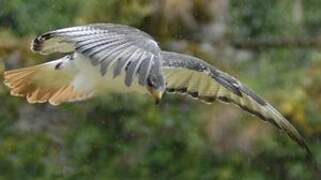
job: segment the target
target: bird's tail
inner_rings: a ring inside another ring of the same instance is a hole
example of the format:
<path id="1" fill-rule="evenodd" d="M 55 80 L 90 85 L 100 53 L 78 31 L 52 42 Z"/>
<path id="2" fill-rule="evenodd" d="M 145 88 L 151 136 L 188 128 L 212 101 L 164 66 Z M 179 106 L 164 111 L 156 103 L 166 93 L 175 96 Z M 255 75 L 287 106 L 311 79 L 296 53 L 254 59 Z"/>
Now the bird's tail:
<path id="1" fill-rule="evenodd" d="M 88 98 L 92 96 L 92 91 L 82 91 L 78 90 L 74 87 L 73 83 L 76 77 L 77 73 L 69 64 L 63 57 L 62 59 L 57 60 L 42 64 L 20 69 L 11 70 L 4 72 L 4 84 L 10 88 L 11 95 L 18 96 L 26 97 L 29 103 L 41 103 L 48 102 L 53 105 L 58 105 L 63 102 L 67 102 L 81 100 Z"/>

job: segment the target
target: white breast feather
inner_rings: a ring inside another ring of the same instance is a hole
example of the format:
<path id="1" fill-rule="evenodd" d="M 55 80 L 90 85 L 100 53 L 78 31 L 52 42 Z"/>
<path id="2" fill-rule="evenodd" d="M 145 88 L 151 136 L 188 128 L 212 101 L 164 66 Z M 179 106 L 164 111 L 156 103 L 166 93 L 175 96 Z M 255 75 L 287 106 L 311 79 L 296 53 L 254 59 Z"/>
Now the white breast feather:
<path id="1" fill-rule="evenodd" d="M 79 71 L 79 72 L 75 79 L 73 84 L 76 89 L 84 90 L 95 89 L 95 93 L 98 95 L 103 94 L 110 92 L 121 93 L 138 92 L 143 93 L 147 93 L 146 88 L 138 84 L 137 76 L 130 87 L 128 87 L 124 84 L 125 72 L 121 72 L 121 74 L 114 78 L 113 75 L 113 69 L 116 64 L 114 62 L 113 66 L 109 67 L 106 74 L 102 76 L 99 70 L 101 65 L 93 66 L 88 58 L 76 52 L 75 54 L 73 62 L 76 67 Z"/>

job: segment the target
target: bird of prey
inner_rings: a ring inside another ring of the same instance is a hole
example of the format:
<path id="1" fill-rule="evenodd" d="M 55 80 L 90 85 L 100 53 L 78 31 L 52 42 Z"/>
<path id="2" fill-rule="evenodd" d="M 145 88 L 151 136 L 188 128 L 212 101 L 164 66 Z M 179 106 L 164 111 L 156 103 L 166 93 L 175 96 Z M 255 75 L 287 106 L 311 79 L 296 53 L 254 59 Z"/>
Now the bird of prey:
<path id="1" fill-rule="evenodd" d="M 137 92 L 150 94 L 157 102 L 161 100 L 162 96 L 165 92 L 183 94 L 196 98 L 206 103 L 211 103 L 217 100 L 222 102 L 234 104 L 261 119 L 269 122 L 285 132 L 310 154 L 310 151 L 303 138 L 295 128 L 271 105 L 235 78 L 223 72 L 199 58 L 183 54 L 161 50 L 157 42 L 148 34 L 130 26 L 117 24 L 92 24 L 49 31 L 35 38 L 32 43 L 32 51 L 42 54 L 63 53 L 64 57 L 53 61 L 29 67 L 6 71 L 4 75 L 4 82 L 11 90 L 11 95 L 26 97 L 29 103 L 41 103 L 48 102 L 53 105 L 58 105 L 64 102 L 70 102 L 83 100 L 110 92 Z"/>

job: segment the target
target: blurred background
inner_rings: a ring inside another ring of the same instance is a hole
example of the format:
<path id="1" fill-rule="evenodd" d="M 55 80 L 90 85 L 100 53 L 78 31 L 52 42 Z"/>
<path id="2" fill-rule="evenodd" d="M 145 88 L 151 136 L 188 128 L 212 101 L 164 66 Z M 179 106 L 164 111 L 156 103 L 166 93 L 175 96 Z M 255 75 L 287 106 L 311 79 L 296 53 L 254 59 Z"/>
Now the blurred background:
<path id="1" fill-rule="evenodd" d="M 122 95 L 114 94 L 98 99 L 55 107 L 45 104 L 29 105 L 25 99 L 10 96 L 7 88 L 0 84 L 0 179 L 245 179 L 320 179 L 304 159 L 305 152 L 301 149 L 285 135 L 269 124 L 230 105 L 225 105 L 217 102 L 212 105 L 206 105 L 182 96 L 166 95 L 160 105 L 155 105 L 151 97 L 138 95 Z M 104 22 L 128 24 L 150 33 L 159 43 L 163 49 L 186 53 L 200 57 L 219 68 L 238 78 L 270 102 L 296 126 L 306 139 L 315 155 L 316 160 L 321 163 L 321 9 L 320 0 L 135 0 L 0 0 L 0 71 L 37 64 L 56 58 L 32 54 L 29 49 L 31 39 L 38 34 L 54 29 L 87 23 Z"/>

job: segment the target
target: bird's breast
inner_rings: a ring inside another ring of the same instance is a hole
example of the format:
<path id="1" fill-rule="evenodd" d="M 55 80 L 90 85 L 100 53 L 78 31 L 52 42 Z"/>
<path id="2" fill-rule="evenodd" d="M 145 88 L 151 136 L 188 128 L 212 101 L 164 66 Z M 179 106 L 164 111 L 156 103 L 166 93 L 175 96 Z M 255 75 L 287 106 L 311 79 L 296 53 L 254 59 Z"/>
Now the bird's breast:
<path id="1" fill-rule="evenodd" d="M 125 78 L 125 74 L 124 70 L 119 76 L 114 77 L 113 73 L 113 69 L 116 64 L 114 64 L 107 69 L 107 73 L 104 75 L 101 74 L 99 70 L 100 68 L 100 64 L 96 65 L 95 66 L 91 64 L 91 60 L 89 58 L 82 55 L 78 53 L 75 53 L 74 59 L 73 63 L 78 70 L 78 76 L 75 85 L 76 88 L 84 89 L 93 88 L 97 94 L 104 94 L 113 92 L 114 93 L 126 93 L 135 92 L 144 93 L 144 94 L 148 92 L 145 86 L 139 85 L 137 76 L 135 77 L 133 82 L 130 86 L 126 86 L 124 82 Z"/>

